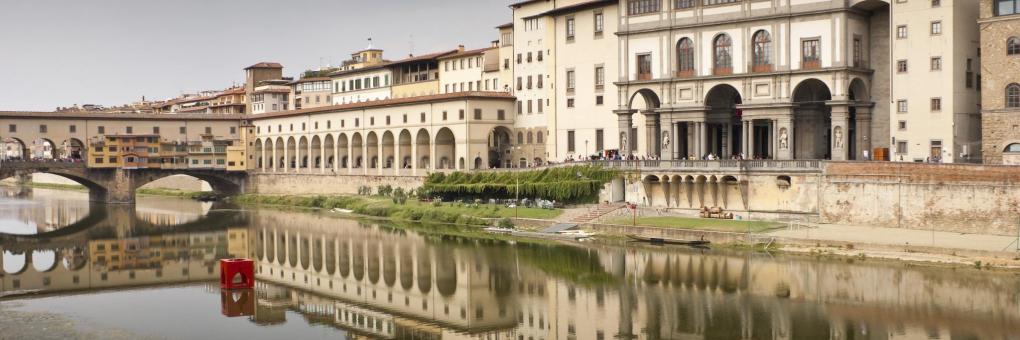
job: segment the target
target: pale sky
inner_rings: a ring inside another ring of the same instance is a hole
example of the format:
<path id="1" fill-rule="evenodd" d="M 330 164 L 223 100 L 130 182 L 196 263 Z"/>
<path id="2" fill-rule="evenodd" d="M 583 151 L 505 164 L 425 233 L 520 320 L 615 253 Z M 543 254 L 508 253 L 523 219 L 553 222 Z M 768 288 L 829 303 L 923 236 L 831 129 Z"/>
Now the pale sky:
<path id="1" fill-rule="evenodd" d="M 31 110 L 50 111 L 57 107 L 86 104 L 119 105 L 138 100 L 144 95 L 148 99 L 167 99 L 185 92 L 220 89 L 244 82 L 243 68 L 260 61 L 274 61 L 284 64 L 284 75 L 297 77 L 302 71 L 347 59 L 352 52 L 367 46 L 367 38 L 372 37 L 374 47 L 382 48 L 386 59 L 400 59 L 412 51 L 416 54 L 452 49 L 463 43 L 468 49 L 484 47 L 499 37 L 495 26 L 512 21 L 508 0 L 385 0 L 363 1 L 336 0 L 3 0 L 0 4 L 0 110 Z"/>

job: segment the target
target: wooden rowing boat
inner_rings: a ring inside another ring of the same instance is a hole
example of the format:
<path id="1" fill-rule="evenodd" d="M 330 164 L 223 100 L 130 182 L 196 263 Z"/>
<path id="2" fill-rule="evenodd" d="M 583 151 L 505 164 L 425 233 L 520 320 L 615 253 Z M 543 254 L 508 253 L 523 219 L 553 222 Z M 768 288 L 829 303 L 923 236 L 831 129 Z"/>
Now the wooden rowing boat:
<path id="1" fill-rule="evenodd" d="M 698 246 L 702 246 L 710 244 L 711 242 L 707 240 L 686 240 L 666 238 L 653 237 L 649 237 L 633 235 L 628 234 L 627 237 L 635 241 L 652 243 L 653 244 L 672 244 L 679 245 Z"/>

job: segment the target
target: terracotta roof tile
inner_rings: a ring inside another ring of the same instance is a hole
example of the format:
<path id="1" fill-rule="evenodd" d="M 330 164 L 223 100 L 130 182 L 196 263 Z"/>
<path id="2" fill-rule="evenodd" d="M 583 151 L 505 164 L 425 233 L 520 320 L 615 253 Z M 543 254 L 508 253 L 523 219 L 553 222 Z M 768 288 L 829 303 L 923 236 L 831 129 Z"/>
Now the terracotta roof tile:
<path id="1" fill-rule="evenodd" d="M 245 68 L 245 70 L 255 68 L 283 68 L 283 67 L 280 63 L 274 62 L 261 62 L 256 64 L 255 64 Z"/>

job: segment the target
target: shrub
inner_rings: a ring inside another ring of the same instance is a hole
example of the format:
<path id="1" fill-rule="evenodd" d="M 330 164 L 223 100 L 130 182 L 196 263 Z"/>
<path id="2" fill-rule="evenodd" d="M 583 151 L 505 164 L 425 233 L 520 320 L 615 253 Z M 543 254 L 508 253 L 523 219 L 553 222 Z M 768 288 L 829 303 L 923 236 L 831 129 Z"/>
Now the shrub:
<path id="1" fill-rule="evenodd" d="M 398 188 L 393 189 L 392 196 L 391 194 L 392 200 L 395 204 L 404 205 L 406 202 L 408 195 L 406 194 L 405 193 L 403 189 L 398 187 Z"/>
<path id="2" fill-rule="evenodd" d="M 500 228 L 509 229 L 513 229 L 514 225 L 513 221 L 509 218 L 503 218 L 498 221 L 496 225 Z"/>
<path id="3" fill-rule="evenodd" d="M 377 194 L 381 196 L 390 196 L 393 191 L 393 190 L 392 186 L 387 184 L 388 185 L 381 185 L 377 187 Z"/>

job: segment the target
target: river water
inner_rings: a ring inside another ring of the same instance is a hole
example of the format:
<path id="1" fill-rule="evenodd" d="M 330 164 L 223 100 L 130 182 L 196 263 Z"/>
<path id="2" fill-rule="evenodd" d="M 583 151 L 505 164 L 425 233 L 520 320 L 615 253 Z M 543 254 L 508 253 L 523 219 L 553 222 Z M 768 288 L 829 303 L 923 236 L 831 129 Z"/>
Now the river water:
<path id="1" fill-rule="evenodd" d="M 967 268 L 937 268 L 855 259 L 829 259 L 765 253 L 650 246 L 604 242 L 576 245 L 489 240 L 461 228 L 366 222 L 341 218 L 330 213 L 233 206 L 166 198 L 141 197 L 135 206 L 89 205 L 86 193 L 37 189 L 0 189 L 0 245 L 3 269 L 0 305 L 0 338 L 68 338 L 277 339 L 281 338 L 436 339 L 1020 339 L 1020 275 Z M 218 259 L 244 257 L 256 259 L 256 286 L 254 290 L 220 291 L 218 284 Z"/>

